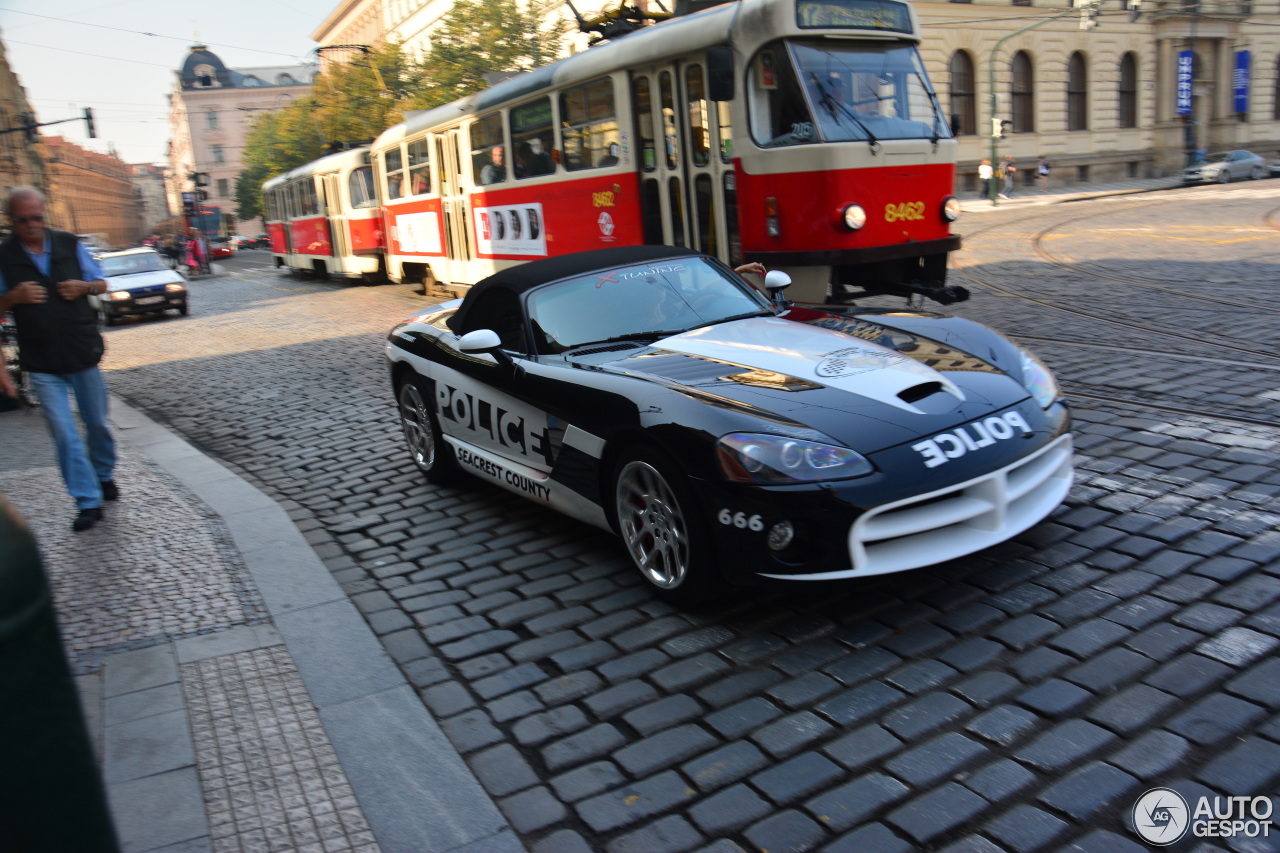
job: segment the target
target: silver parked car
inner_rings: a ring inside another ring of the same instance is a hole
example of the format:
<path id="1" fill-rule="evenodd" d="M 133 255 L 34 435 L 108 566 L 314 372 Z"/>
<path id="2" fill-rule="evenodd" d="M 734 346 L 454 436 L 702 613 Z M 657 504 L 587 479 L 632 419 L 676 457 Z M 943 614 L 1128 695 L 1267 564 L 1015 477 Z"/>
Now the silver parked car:
<path id="1" fill-rule="evenodd" d="M 1263 157 L 1241 149 L 1228 152 L 1209 155 L 1200 162 L 1183 170 L 1183 184 L 1193 184 L 1205 182 L 1227 183 L 1233 180 L 1261 179 L 1269 175 L 1269 168 Z"/>
<path id="2" fill-rule="evenodd" d="M 104 324 L 112 325 L 122 317 L 175 310 L 182 315 L 188 314 L 188 292 L 185 279 L 177 272 L 171 269 L 152 248 L 136 248 L 123 251 L 103 253 L 98 260 L 109 291 L 101 296 L 89 296 L 90 301 L 98 312 Z"/>

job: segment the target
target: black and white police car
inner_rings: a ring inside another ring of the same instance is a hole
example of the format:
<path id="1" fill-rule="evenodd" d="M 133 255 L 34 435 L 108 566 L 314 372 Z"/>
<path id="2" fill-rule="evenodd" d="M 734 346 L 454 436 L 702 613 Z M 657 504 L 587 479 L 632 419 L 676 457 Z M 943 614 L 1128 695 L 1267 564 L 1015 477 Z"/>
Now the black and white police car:
<path id="1" fill-rule="evenodd" d="M 1051 374 L 1035 357 L 995 331 L 967 320 L 937 314 L 847 307 L 788 305 L 780 295 L 787 276 L 770 272 L 772 301 L 714 258 L 683 249 L 642 245 L 544 259 L 504 270 L 475 285 L 463 299 L 431 307 L 394 327 L 385 345 L 401 421 L 414 462 L 430 481 L 442 482 L 463 470 L 577 519 L 618 533 L 643 576 L 660 594 L 674 601 L 698 601 L 724 581 L 743 583 L 761 579 L 832 580 L 900 571 L 946 561 L 1000 543 L 1041 521 L 1062 502 L 1073 480 L 1069 415 Z"/>

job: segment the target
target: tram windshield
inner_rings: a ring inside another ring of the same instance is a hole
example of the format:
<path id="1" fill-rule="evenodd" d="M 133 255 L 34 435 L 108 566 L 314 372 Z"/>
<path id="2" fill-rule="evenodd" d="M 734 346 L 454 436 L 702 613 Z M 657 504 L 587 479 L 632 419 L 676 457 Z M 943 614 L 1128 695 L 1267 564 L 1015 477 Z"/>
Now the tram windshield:
<path id="1" fill-rule="evenodd" d="M 754 59 L 750 83 L 753 136 L 762 147 L 828 142 L 863 141 L 872 142 L 893 139 L 935 139 L 951 137 L 950 130 L 926 76 L 920 56 L 913 45 L 824 41 L 776 43 L 761 50 Z"/>

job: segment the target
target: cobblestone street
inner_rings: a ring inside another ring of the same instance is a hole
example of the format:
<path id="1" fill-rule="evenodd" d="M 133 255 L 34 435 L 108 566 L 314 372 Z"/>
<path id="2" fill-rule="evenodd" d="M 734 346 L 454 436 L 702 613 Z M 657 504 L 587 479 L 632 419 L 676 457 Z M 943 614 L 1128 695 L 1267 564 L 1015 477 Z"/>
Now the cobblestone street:
<path id="1" fill-rule="evenodd" d="M 269 269 L 270 253 L 243 250 L 220 275 L 191 282 L 191 315 L 129 321 L 105 331 L 110 389 L 280 502 L 336 578 L 529 850 L 536 853 L 697 851 L 1143 851 L 1130 812 L 1144 790 L 1170 786 L 1184 795 L 1275 796 L 1280 782 L 1280 479 L 1280 232 L 1280 180 L 990 212 L 960 220 L 965 243 L 950 282 L 971 288 L 972 301 L 945 310 L 986 323 L 1030 346 L 1054 369 L 1074 409 L 1078 478 L 1065 506 L 1016 540 L 966 559 L 918 571 L 832 586 L 729 591 L 713 606 L 679 610 L 650 595 L 615 539 L 473 479 L 444 488 L 425 483 L 405 451 L 381 349 L 391 324 L 430 303 L 407 286 L 360 287 L 298 278 Z M 234 573 L 208 566 L 207 599 L 178 607 L 146 633 L 199 630 L 201 618 L 246 623 L 259 618 L 257 601 L 239 602 Z M 1184 839 L 1174 850 L 1280 851 L 1280 832 L 1266 838 Z M 132 535 L 147 507 L 122 500 L 103 537 Z M 132 626 L 102 620 L 107 637 L 72 636 L 78 649 L 129 641 Z M 164 572 L 169 543 L 155 538 L 139 571 Z M 119 474 L 130 501 L 144 501 L 149 486 L 132 478 L 127 457 Z M 269 649 L 244 654 L 244 670 L 285 666 Z"/>

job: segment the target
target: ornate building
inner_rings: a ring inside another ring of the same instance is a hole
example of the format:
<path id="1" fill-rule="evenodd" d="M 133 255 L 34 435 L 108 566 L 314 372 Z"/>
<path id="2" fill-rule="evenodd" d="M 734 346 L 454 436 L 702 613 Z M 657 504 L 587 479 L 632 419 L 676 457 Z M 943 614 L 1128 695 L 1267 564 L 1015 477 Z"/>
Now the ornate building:
<path id="1" fill-rule="evenodd" d="M 138 245 L 142 239 L 141 207 L 132 182 L 133 168 L 116 157 L 87 150 L 60 137 L 50 136 L 43 139 L 48 180 L 46 207 L 52 227 L 80 234 L 91 234 L 99 244 L 119 248 Z"/>
<path id="2" fill-rule="evenodd" d="M 171 210 L 182 211 L 182 192 L 206 192 L 207 198 L 199 202 L 201 227 L 211 233 L 240 233 L 254 236 L 262 230 L 257 223 L 241 223 L 235 219 L 235 182 L 242 166 L 241 153 L 253 119 L 256 113 L 283 108 L 296 98 L 308 94 L 317 68 L 310 66 L 291 66 L 230 69 L 204 45 L 193 45 L 177 75 L 169 100 L 170 127 L 168 196 Z M 194 179 L 197 174 L 208 176 L 207 186 L 197 187 Z"/>
<path id="3" fill-rule="evenodd" d="M 973 189 L 977 163 L 991 155 L 991 119 L 1010 123 L 995 147 L 999 156 L 1014 154 L 1028 183 L 1034 176 L 1032 166 L 1041 154 L 1053 165 L 1053 182 L 1082 183 L 1174 174 L 1185 165 L 1188 151 L 1245 148 L 1270 157 L 1280 145 L 1280 90 L 1276 81 L 1280 57 L 1280 12 L 1243 0 L 1144 0 L 1137 16 L 1120 3 L 1102 3 L 1095 17 L 1060 2 L 959 3 L 918 0 L 914 3 L 927 35 L 921 52 L 946 110 L 960 119 L 960 187 Z M 1194 83 L 1187 77 L 1182 113 L 1177 95 L 1179 53 L 1194 54 Z"/>

